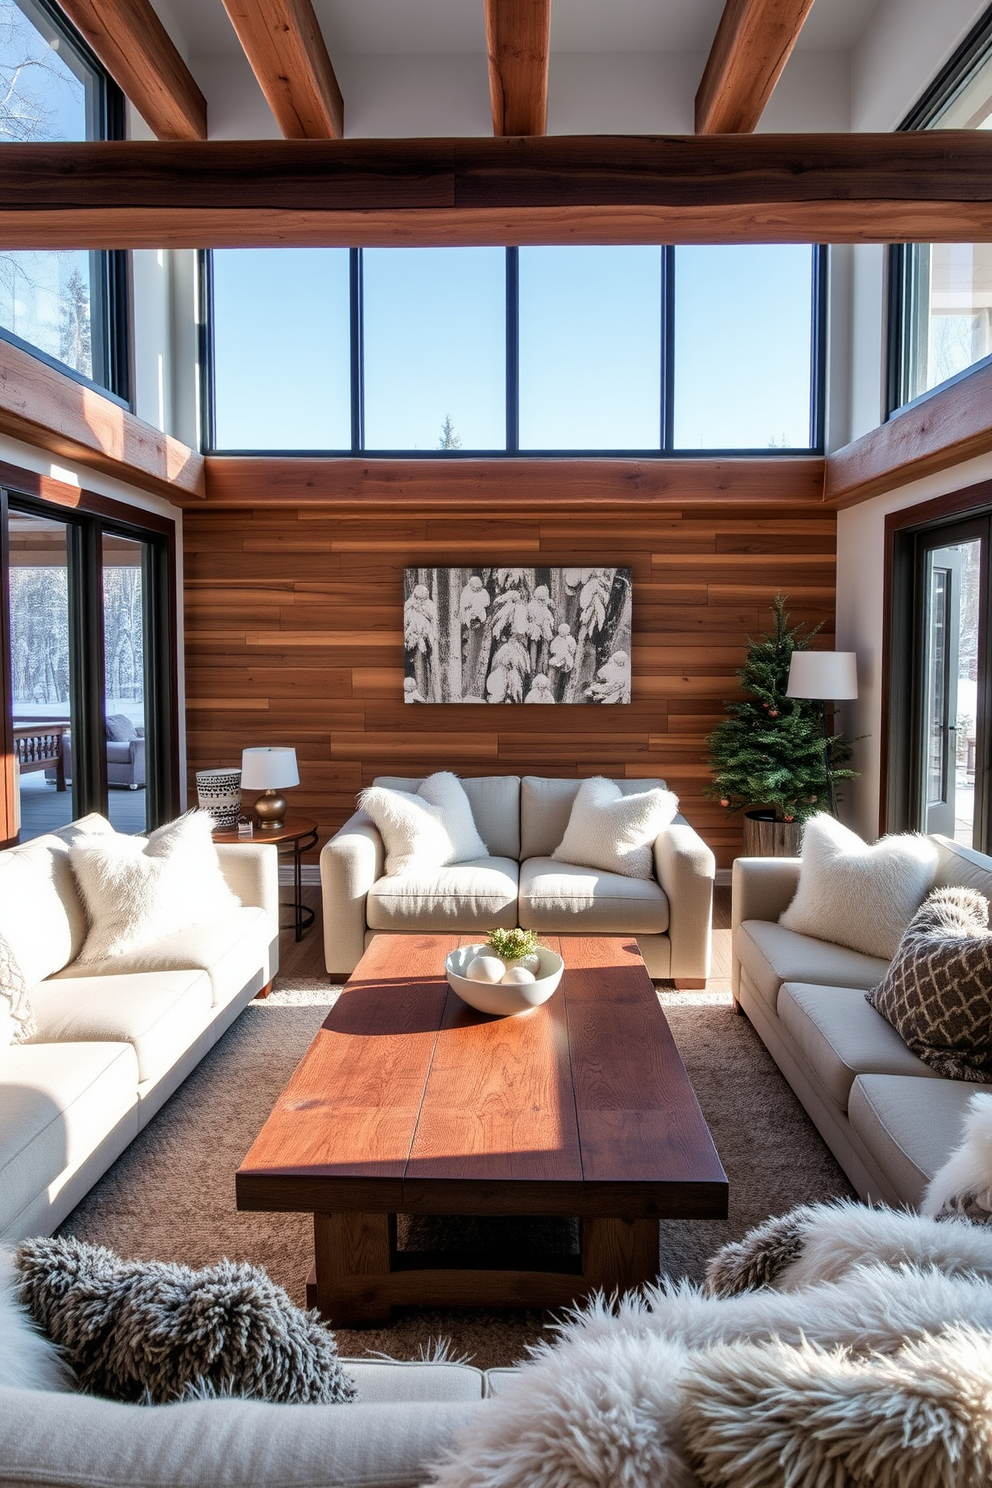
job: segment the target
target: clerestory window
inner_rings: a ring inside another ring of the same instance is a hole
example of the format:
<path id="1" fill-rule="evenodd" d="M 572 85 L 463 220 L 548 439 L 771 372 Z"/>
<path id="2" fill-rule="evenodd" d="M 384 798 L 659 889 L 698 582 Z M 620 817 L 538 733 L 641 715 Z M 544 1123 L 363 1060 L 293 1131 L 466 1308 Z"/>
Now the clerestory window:
<path id="1" fill-rule="evenodd" d="M 126 400 L 126 254 L 119 252 L 88 250 L 18 250 L 0 247 L 0 335 L 75 376 Z M 0 147 L 13 149 L 24 143 L 64 142 L 124 138 L 124 98 L 84 43 L 47 0 L 0 0 Z"/>
<path id="2" fill-rule="evenodd" d="M 727 245 L 706 247 L 636 246 L 216 250 L 201 257 L 205 359 L 204 445 L 215 452 L 405 455 L 664 455 L 749 452 L 804 453 L 821 450 L 826 249 L 807 245 Z"/>

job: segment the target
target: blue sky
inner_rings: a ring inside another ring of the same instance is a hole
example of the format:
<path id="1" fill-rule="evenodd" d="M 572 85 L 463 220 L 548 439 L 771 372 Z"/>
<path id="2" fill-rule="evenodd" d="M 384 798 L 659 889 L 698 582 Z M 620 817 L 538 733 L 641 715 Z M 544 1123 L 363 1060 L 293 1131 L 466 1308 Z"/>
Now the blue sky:
<path id="1" fill-rule="evenodd" d="M 527 448 L 617 449 L 658 447 L 660 432 L 660 248 L 551 247 L 520 250 L 520 447 Z M 505 448 L 505 254 L 499 248 L 367 250 L 364 256 L 365 444 L 368 449 L 436 450 L 448 416 L 465 449 Z M 808 442 L 811 250 L 803 245 L 678 248 L 675 275 L 675 436 L 679 448 L 767 448 L 771 443 L 803 446 Z M 221 448 L 342 449 L 350 444 L 348 256 L 344 249 L 225 250 L 215 254 L 217 442 Z"/>

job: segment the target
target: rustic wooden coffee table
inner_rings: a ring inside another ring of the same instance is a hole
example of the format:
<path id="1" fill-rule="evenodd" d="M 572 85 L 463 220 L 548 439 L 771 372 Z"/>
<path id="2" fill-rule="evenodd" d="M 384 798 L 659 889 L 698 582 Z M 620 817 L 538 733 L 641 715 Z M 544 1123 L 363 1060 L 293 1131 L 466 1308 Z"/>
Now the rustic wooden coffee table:
<path id="1" fill-rule="evenodd" d="M 543 937 L 566 961 L 562 983 L 548 1003 L 523 1015 L 499 1019 L 468 1008 L 447 985 L 442 966 L 447 952 L 472 936 L 380 936 L 374 940 L 279 1099 L 236 1176 L 238 1209 L 314 1213 L 315 1262 L 308 1301 L 337 1326 L 387 1322 L 393 1306 L 562 1307 L 597 1289 L 629 1289 L 654 1278 L 659 1271 L 659 1219 L 723 1218 L 727 1212 L 727 1179 L 651 982 L 632 938 Z M 396 1250 L 396 1213 L 438 1216 L 579 1216 L 580 1256 L 542 1261 L 478 1257 L 456 1266 L 443 1252 L 425 1254 Z"/>

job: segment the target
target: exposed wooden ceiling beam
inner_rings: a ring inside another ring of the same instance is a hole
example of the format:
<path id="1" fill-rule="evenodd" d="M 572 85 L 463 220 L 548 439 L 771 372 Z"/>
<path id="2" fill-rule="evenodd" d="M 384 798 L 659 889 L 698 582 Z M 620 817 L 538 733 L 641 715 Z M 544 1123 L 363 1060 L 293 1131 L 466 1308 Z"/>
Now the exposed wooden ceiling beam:
<path id="1" fill-rule="evenodd" d="M 697 134 L 748 133 L 755 128 L 789 57 L 814 0 L 727 0 L 695 100 L 695 126 Z"/>
<path id="2" fill-rule="evenodd" d="M 487 41 L 493 130 L 495 136 L 540 136 L 546 133 L 551 0 L 485 0 Z"/>
<path id="3" fill-rule="evenodd" d="M 58 3 L 160 141 L 205 141 L 207 137 L 207 103 L 149 0 L 58 0 Z"/>
<path id="4" fill-rule="evenodd" d="M 310 0 L 223 0 L 226 9 L 257 80 L 283 134 L 288 139 L 340 139 L 343 135 L 343 100 L 328 52 Z"/>
<path id="5" fill-rule="evenodd" d="M 419 244 L 992 241 L 992 136 L 983 131 L 925 131 L 875 135 L 539 138 L 443 140 L 277 141 L 185 143 L 23 144 L 0 152 L 0 239 L 6 247 L 77 247 Z"/>

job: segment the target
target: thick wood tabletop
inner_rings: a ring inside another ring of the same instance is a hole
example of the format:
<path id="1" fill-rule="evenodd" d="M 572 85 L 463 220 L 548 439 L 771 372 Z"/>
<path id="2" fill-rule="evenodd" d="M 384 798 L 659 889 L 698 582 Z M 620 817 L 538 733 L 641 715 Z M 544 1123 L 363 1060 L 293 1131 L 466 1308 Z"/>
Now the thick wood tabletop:
<path id="1" fill-rule="evenodd" d="M 443 968 L 445 954 L 471 936 L 377 936 L 295 1072 L 237 1174 L 237 1202 L 241 1209 L 476 1214 L 614 1215 L 620 1217 L 724 1217 L 728 1183 L 662 1010 L 633 938 L 542 937 L 566 961 L 562 982 L 550 1001 L 524 1015 L 500 1018 L 472 1011 L 448 987 Z"/>

